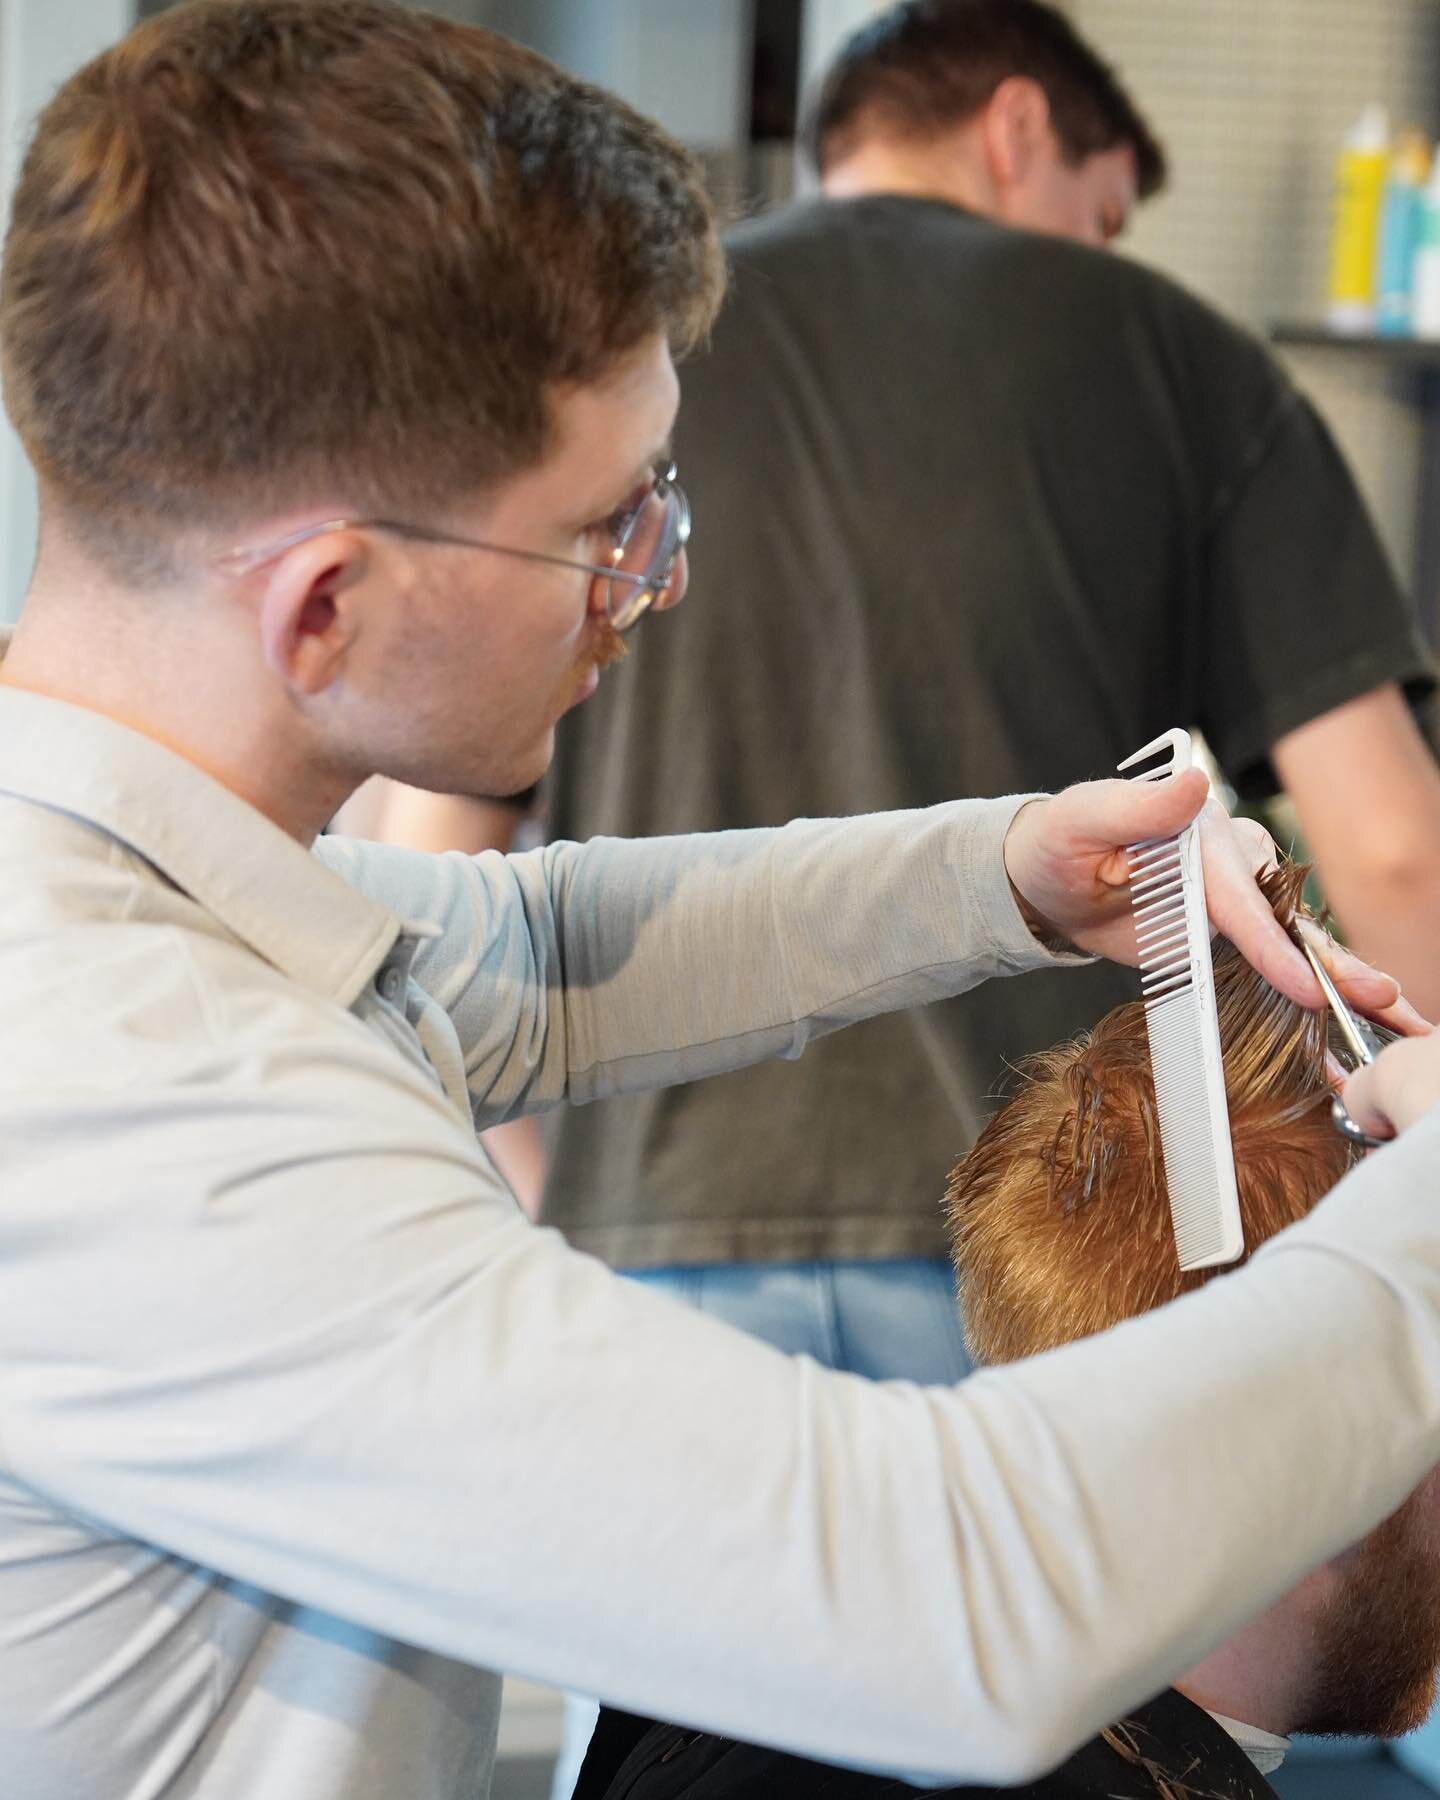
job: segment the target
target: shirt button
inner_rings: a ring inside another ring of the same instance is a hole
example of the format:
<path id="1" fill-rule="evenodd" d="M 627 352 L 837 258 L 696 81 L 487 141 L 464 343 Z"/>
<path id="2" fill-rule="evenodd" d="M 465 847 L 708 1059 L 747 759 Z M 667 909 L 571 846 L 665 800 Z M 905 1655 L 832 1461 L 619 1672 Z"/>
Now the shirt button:
<path id="1" fill-rule="evenodd" d="M 382 970 L 379 980 L 379 990 L 383 998 L 394 1005 L 399 1003 L 404 991 L 404 978 L 398 968 L 388 967 Z"/>

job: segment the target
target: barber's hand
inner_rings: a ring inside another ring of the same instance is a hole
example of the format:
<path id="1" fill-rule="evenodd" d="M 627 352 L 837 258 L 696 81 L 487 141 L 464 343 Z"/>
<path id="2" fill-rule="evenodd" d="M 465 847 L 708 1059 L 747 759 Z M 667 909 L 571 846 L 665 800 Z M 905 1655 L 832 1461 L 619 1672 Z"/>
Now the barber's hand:
<path id="1" fill-rule="evenodd" d="M 1371 966 L 1335 939 L 1315 919 L 1301 918 L 1295 926 L 1316 950 L 1332 978 L 1353 1010 L 1403 1036 L 1423 1036 L 1436 1029 L 1404 998 L 1397 980 Z M 1342 1086 L 1347 1073 L 1336 1063 L 1336 1087 Z"/>
<path id="2" fill-rule="evenodd" d="M 1278 923 L 1255 878 L 1276 863 L 1275 844 L 1263 828 L 1251 821 L 1232 819 L 1210 795 L 1207 778 L 1197 769 L 1160 782 L 1146 783 L 1115 779 L 1083 784 L 1020 808 L 1003 844 L 1005 865 L 1023 914 L 1038 938 L 1054 937 L 1122 963 L 1138 964 L 1125 846 L 1143 840 L 1174 835 L 1199 815 L 1208 910 L 1212 922 L 1272 985 L 1300 1004 L 1313 1009 L 1324 1004 L 1323 995 L 1305 959 Z M 1369 996 L 1347 979 L 1345 987 L 1352 1004 L 1368 1012 L 1398 998 L 1398 986 L 1381 976 L 1387 997 Z"/>
<path id="3" fill-rule="evenodd" d="M 1440 1032 L 1427 1027 L 1427 1035 L 1412 1035 L 1387 1046 L 1372 1064 L 1360 1068 L 1346 1082 L 1342 1095 L 1346 1109 L 1361 1128 L 1376 1139 L 1398 1135 L 1440 1102 Z"/>

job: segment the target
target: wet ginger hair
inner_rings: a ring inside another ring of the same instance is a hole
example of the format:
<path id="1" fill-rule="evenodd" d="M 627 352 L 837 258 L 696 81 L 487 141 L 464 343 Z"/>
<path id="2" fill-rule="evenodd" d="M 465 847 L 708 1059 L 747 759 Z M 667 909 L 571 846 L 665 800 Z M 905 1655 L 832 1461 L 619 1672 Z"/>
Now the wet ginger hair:
<path id="1" fill-rule="evenodd" d="M 723 262 L 696 158 L 625 104 L 495 33 L 376 0 L 191 0 L 150 19 L 69 79 L 41 114 L 15 188 L 0 287 L 0 339 L 6 408 L 41 481 L 43 501 L 123 576 L 159 579 L 167 541 L 198 527 L 213 531 L 343 489 L 353 508 L 400 515 L 472 496 L 540 462 L 550 445 L 554 394 L 601 378 L 656 333 L 681 355 L 706 335 L 723 287 Z"/>
<path id="2" fill-rule="evenodd" d="M 1160 1146 L 1143 1003 L 1117 1007 L 1087 1034 L 1024 1063 L 1022 1088 L 993 1118 L 953 1173 L 946 1202 L 967 1337 L 976 1359 L 987 1364 L 1015 1360 L 1106 1329 L 1172 1300 L 1224 1270 L 1179 1270 Z M 1324 1062 L 1332 1028 L 1327 1013 L 1307 1012 L 1269 986 L 1227 941 L 1215 941 L 1215 987 L 1246 1253 L 1307 1214 L 1360 1153 L 1334 1127 Z M 1300 899 L 1308 868 L 1287 863 L 1261 883 L 1282 925 L 1307 915 Z"/>

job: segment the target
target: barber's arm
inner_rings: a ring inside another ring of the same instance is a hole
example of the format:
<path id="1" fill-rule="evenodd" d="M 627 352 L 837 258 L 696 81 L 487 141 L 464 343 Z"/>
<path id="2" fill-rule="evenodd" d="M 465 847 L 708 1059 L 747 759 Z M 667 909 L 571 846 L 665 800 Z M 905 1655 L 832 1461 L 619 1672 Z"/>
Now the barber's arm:
<path id="1" fill-rule="evenodd" d="M 441 932 L 416 958 L 415 975 L 456 1021 L 480 1125 L 553 1104 L 701 1078 L 771 1056 L 797 1056 L 811 1037 L 877 1013 L 948 997 L 991 977 L 1041 966 L 1053 959 L 1040 940 L 1058 938 L 1083 950 L 1133 960 L 1134 942 L 1122 844 L 1179 828 L 1201 805 L 1205 783 L 1197 774 L 1158 787 L 1111 781 L 1084 785 L 1050 801 L 987 800 L 839 821 L 798 821 L 778 831 L 731 832 L 699 837 L 555 844 L 528 855 L 431 858 L 387 847 L 326 841 L 321 852 L 357 884 L 410 918 L 433 920 Z M 1213 918 L 1276 984 L 1311 1005 L 1321 999 L 1308 968 L 1278 927 L 1253 878 L 1270 852 L 1264 834 L 1210 806 L 1204 824 Z"/>
<path id="2" fill-rule="evenodd" d="M 536 788 L 506 798 L 488 798 L 431 792 L 376 775 L 344 807 L 332 828 L 344 834 L 433 853 L 459 851 L 471 857 L 488 850 L 510 853 L 521 826 L 534 815 Z M 546 1155 L 540 1122 L 532 1117 L 518 1117 L 483 1131 L 482 1145 L 530 1218 L 539 1218 L 546 1172 Z"/>
<path id="3" fill-rule="evenodd" d="M 0 1272 L 0 1351 L 22 1321 L 26 1352 L 6 1359 L 6 1471 L 67 1508 L 173 1554 L 405 1643 L 598 1694 L 622 1706 L 826 1758 L 972 1781 L 1024 1781 L 1171 1679 L 1394 1506 L 1440 1456 L 1440 1127 L 1424 1120 L 1241 1272 L 1115 1332 L 939 1390 L 832 1375 L 647 1292 L 518 1217 L 427 1074 L 324 1000 L 288 992 L 286 1032 L 271 1042 L 264 1007 L 232 1007 L 224 1036 L 202 1042 L 204 1077 L 256 1131 L 215 1134 L 211 1111 L 177 1105 L 165 1125 L 177 1181 L 106 1149 L 136 1131 L 130 1089 L 98 1090 L 79 1130 L 58 1141 L 32 1223 L 16 1216 Z M 63 1241 L 65 1306 L 36 1308 L 53 1283 Z"/>

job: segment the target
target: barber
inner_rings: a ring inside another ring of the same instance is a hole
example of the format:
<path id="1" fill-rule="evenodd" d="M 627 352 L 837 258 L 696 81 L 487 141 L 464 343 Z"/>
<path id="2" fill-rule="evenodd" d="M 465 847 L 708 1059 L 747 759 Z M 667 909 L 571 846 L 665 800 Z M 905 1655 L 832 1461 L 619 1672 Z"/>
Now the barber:
<path id="1" fill-rule="evenodd" d="M 487 1791 L 502 1668 L 733 1735 L 921 1776 L 1014 1782 L 1053 1764 L 1386 1514 L 1440 1456 L 1440 1118 L 1432 1112 L 1233 1278 L 1102 1337 L 947 1388 L 872 1385 L 790 1358 L 627 1282 L 524 1220 L 474 1139 L 505 1116 L 736 1068 L 854 1020 L 1084 953 L 1134 957 L 1123 845 L 1178 830 L 1207 802 L 1198 776 L 706 837 L 554 846 L 527 856 L 434 857 L 316 837 L 345 792 L 372 771 L 450 791 L 514 792 L 543 771 L 559 715 L 590 693 L 623 625 L 684 591 L 684 498 L 658 461 L 676 412 L 672 354 L 705 330 L 719 297 L 714 236 L 694 164 L 642 119 L 493 35 L 369 0 L 210 0 L 165 11 L 65 85 L 42 117 L 15 194 L 0 303 L 7 406 L 41 478 L 41 555 L 0 679 L 0 1766 L 7 1795 L 222 1800 L 462 1800 Z M 1320 992 L 1255 885 L 1268 843 L 1208 805 L 1202 829 L 1213 920 L 1278 987 L 1315 1006 Z M 1394 983 L 1340 962 L 1354 1004 L 1403 1023 Z"/>

